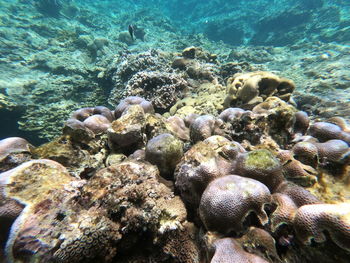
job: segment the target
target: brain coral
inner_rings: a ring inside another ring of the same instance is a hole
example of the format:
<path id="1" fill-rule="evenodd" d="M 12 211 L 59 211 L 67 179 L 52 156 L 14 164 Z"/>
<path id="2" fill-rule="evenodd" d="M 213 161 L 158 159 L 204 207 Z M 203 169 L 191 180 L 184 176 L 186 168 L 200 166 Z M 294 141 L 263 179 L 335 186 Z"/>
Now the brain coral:
<path id="1" fill-rule="evenodd" d="M 316 242 L 320 243 L 326 241 L 325 230 L 329 234 L 332 240 L 340 247 L 350 252 L 350 203 L 340 203 L 338 204 L 322 204 L 304 205 L 297 210 L 294 221 L 294 226 L 297 236 L 303 243 L 310 244 L 312 239 Z"/>
<path id="2" fill-rule="evenodd" d="M 116 119 L 120 118 L 123 113 L 132 105 L 140 105 L 143 109 L 145 113 L 154 113 L 154 109 L 151 103 L 143 98 L 135 96 L 130 96 L 120 101 L 120 103 L 119 103 L 114 111 L 114 115 Z"/>
<path id="3" fill-rule="evenodd" d="M 239 175 L 255 179 L 265 184 L 273 192 L 280 184 L 284 179 L 282 173 L 282 167 L 278 159 L 269 151 L 265 149 L 260 149 L 244 153 L 238 156 L 235 172 Z"/>
<path id="4" fill-rule="evenodd" d="M 236 262 L 243 263 L 267 263 L 269 262 L 260 257 L 256 255 L 246 252 L 237 241 L 232 238 L 225 238 L 214 241 L 213 246 L 214 254 L 210 262 L 213 263 Z"/>
<path id="5" fill-rule="evenodd" d="M 310 122 L 310 120 L 306 112 L 302 111 L 299 111 L 295 113 L 295 119 L 293 128 L 294 132 L 294 133 L 299 134 L 305 134 L 309 126 Z"/>
<path id="6" fill-rule="evenodd" d="M 232 172 L 234 161 L 238 153 L 244 152 L 244 149 L 237 143 L 232 142 L 221 136 L 212 136 L 202 142 L 199 142 L 186 152 L 183 158 L 177 166 L 174 174 L 175 180 L 175 184 L 180 193 L 180 194 L 186 205 L 195 208 L 199 205 L 200 199 L 203 192 L 209 183 L 214 179 Z"/>
<path id="7" fill-rule="evenodd" d="M 317 181 L 317 177 L 318 173 L 313 167 L 306 165 L 295 159 L 294 158 L 292 152 L 287 150 L 284 150 L 280 151 L 277 157 L 278 157 L 283 167 L 282 172 L 285 178 L 293 182 L 303 186 L 308 187 L 314 185 Z"/>
<path id="8" fill-rule="evenodd" d="M 309 132 L 312 136 L 316 138 L 321 142 L 325 142 L 329 140 L 336 139 L 342 140 L 346 142 L 346 143 L 350 145 L 350 133 L 349 131 L 345 131 L 339 126 L 335 124 L 327 122 L 314 122 L 310 127 Z"/>
<path id="9" fill-rule="evenodd" d="M 239 233 L 243 230 L 243 223 L 250 212 L 254 212 L 257 216 L 261 224 L 265 225 L 268 221 L 268 217 L 264 209 L 264 205 L 270 203 L 271 199 L 270 192 L 266 186 L 256 180 L 235 175 L 228 175 L 214 180 L 207 187 L 202 196 L 199 208 L 200 217 L 207 230 L 220 232 L 221 233 L 226 234 L 232 231 Z"/>
<path id="10" fill-rule="evenodd" d="M 196 142 L 203 140 L 213 135 L 219 135 L 224 136 L 225 134 L 225 130 L 224 122 L 220 119 L 215 118 L 214 116 L 208 115 L 202 115 L 195 119 L 192 123 L 190 127 L 190 135 L 191 141 L 195 143 Z"/>
<path id="11" fill-rule="evenodd" d="M 107 108 L 103 106 L 95 106 L 97 107 L 82 108 L 73 112 L 71 118 L 66 121 L 64 130 L 74 129 L 72 130 L 79 129 L 83 129 L 81 130 L 87 129 L 94 134 L 100 134 L 104 132 L 109 128 L 110 124 L 114 119 L 112 112 Z"/>
<path id="12" fill-rule="evenodd" d="M 31 159 L 31 153 L 34 147 L 30 143 L 24 139 L 19 137 L 11 137 L 0 140 L 0 172 L 8 170 L 17 166 L 18 165 Z"/>

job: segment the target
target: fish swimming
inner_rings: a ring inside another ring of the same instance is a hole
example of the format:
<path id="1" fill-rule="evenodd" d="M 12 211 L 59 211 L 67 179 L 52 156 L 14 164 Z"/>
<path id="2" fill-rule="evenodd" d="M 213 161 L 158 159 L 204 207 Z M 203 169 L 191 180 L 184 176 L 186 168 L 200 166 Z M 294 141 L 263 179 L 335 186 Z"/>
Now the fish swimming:
<path id="1" fill-rule="evenodd" d="M 130 24 L 128 27 L 128 30 L 131 37 L 134 42 L 134 26 Z"/>

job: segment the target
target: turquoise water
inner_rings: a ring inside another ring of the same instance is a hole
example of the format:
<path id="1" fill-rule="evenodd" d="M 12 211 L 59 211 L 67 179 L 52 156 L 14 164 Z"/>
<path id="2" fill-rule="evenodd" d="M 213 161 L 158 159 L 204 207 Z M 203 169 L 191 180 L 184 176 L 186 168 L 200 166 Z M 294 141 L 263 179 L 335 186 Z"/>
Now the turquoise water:
<path id="1" fill-rule="evenodd" d="M 187 47 L 193 45 L 217 54 L 221 62 L 236 61 L 252 63 L 261 68 L 279 73 L 296 81 L 300 94 L 312 95 L 342 103 L 349 103 L 349 77 L 350 5 L 350 1 L 323 1 L 319 0 L 297 1 L 226 1 L 222 0 L 208 1 L 124 1 L 13 0 L 0 2 L 0 56 L 0 91 L 2 95 L 0 113 L 0 119 L 8 124 L 0 132 L 0 138 L 18 135 L 32 139 L 38 144 L 54 137 L 71 112 L 77 108 L 97 104 L 106 105 L 111 88 L 108 77 L 98 78 L 98 68 L 105 68 L 119 52 L 127 51 L 133 53 L 156 49 L 166 52 L 178 52 Z M 138 29 L 135 41 L 128 40 L 128 25 L 133 25 Z M 347 118 L 347 112 L 340 112 L 336 114 Z M 298 101 L 304 101 L 302 95 Z"/>
<path id="2" fill-rule="evenodd" d="M 66 263 L 81 262 L 150 263 L 158 262 L 229 263 L 233 262 L 314 263 L 347 263 L 350 256 L 350 186 L 350 1 L 334 0 L 129 0 L 0 0 L 0 262 L 47 262 Z"/>

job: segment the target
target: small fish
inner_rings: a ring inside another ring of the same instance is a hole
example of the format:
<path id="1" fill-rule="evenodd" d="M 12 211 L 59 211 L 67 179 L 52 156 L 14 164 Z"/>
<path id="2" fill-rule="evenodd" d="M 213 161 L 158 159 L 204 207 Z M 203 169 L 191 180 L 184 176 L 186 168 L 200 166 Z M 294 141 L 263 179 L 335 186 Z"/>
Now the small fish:
<path id="1" fill-rule="evenodd" d="M 128 27 L 128 30 L 131 37 L 134 42 L 134 26 L 130 24 Z"/>

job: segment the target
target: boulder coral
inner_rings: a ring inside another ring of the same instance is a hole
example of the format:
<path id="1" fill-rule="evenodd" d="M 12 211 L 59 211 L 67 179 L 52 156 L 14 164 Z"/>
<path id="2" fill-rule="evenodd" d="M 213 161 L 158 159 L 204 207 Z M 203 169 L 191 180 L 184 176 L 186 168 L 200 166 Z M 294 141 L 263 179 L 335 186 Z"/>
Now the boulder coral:
<path id="1" fill-rule="evenodd" d="M 313 185 L 317 182 L 318 178 L 317 179 L 318 172 L 314 168 L 303 163 L 295 159 L 294 158 L 292 152 L 287 150 L 281 150 L 277 156 L 277 157 L 280 161 L 283 167 L 282 172 L 285 178 L 293 182 L 303 186 L 308 187 Z"/>
<path id="2" fill-rule="evenodd" d="M 46 211 L 52 206 L 58 205 L 69 192 L 69 184 L 73 182 L 76 178 L 72 177 L 64 167 L 58 163 L 50 160 L 43 159 L 26 162 L 15 168 L 4 173 L 0 174 L 0 185 L 2 189 L 2 195 L 6 202 L 13 200 L 24 206 L 23 210 L 12 226 L 6 246 L 6 254 L 8 260 L 13 261 L 22 257 L 26 258 L 26 252 L 36 253 L 35 258 L 43 256 L 48 250 L 46 242 L 52 246 L 54 241 L 43 231 L 42 235 L 37 234 L 41 232 L 37 227 L 36 222 L 43 220 L 47 217 Z M 44 239 L 49 238 L 49 240 Z"/>
<path id="3" fill-rule="evenodd" d="M 116 107 L 114 111 L 114 115 L 115 119 L 117 119 L 121 117 L 126 110 L 128 110 L 131 105 L 140 105 L 146 114 L 147 113 L 154 113 L 154 109 L 152 103 L 148 101 L 143 98 L 136 96 L 130 96 L 126 98 L 120 101 L 120 102 Z"/>
<path id="4" fill-rule="evenodd" d="M 222 238 L 224 239 L 219 239 L 214 242 L 212 246 L 213 246 L 212 250 L 215 252 L 210 262 L 213 263 L 230 262 L 253 263 L 265 263 L 269 262 L 260 257 L 250 253 L 246 252 L 240 245 L 237 241 L 232 238 Z"/>
<path id="5" fill-rule="evenodd" d="M 177 166 L 174 175 L 175 181 L 175 185 L 187 207 L 194 209 L 198 207 L 203 192 L 211 181 L 217 178 L 231 173 L 234 166 L 235 159 L 238 153 L 246 151 L 237 143 L 232 142 L 221 136 L 212 136 L 202 142 L 199 142 L 193 146 L 185 153 L 183 158 Z"/>
<path id="6" fill-rule="evenodd" d="M 264 225 L 268 223 L 268 217 L 264 209 L 264 205 L 270 203 L 271 199 L 270 192 L 265 185 L 253 179 L 243 177 L 235 175 L 229 175 L 215 179 L 211 182 L 203 193 L 200 203 L 199 210 L 200 217 L 207 230 L 212 231 L 216 231 L 225 234 L 232 232 L 239 233 L 243 230 L 243 222 L 252 211 L 258 218 L 260 223 Z"/>
<path id="7" fill-rule="evenodd" d="M 316 138 L 321 142 L 325 142 L 329 140 L 336 139 L 342 140 L 346 142 L 349 146 L 350 144 L 350 132 L 345 130 L 345 132 L 341 127 L 336 124 L 335 124 L 328 122 L 314 122 L 310 127 L 309 131 L 310 135 Z"/>
<path id="8" fill-rule="evenodd" d="M 172 116 L 168 118 L 167 118 L 166 122 L 167 124 L 167 128 L 173 133 L 180 139 L 184 141 L 189 141 L 190 137 L 189 135 L 190 135 L 189 129 L 186 125 L 183 119 L 177 116 Z"/>
<path id="9" fill-rule="evenodd" d="M 32 151 L 35 148 L 28 141 L 22 138 L 18 137 L 11 137 L 0 140 L 0 173 L 15 167 L 22 163 L 30 160 Z"/>
<path id="10" fill-rule="evenodd" d="M 285 101 L 289 101 L 291 97 L 292 92 L 294 91 L 295 87 L 294 83 L 290 80 L 278 77 L 277 75 L 268 72 L 258 71 L 259 72 L 243 73 L 237 73 L 227 80 L 227 96 L 224 104 L 226 108 L 231 106 L 236 107 L 240 107 L 244 109 L 252 109 L 256 105 L 264 101 L 271 96 L 276 96 L 280 98 Z"/>
<path id="11" fill-rule="evenodd" d="M 293 146 L 292 151 L 295 157 L 296 158 L 304 163 L 315 167 L 319 164 L 325 166 L 329 164 L 347 165 L 350 161 L 350 148 L 346 142 L 342 140 L 336 139 L 332 139 L 325 142 L 299 142 Z"/>
<path id="12" fill-rule="evenodd" d="M 183 156 L 183 143 L 178 139 L 172 135 L 168 133 L 162 134 L 155 137 L 148 141 L 146 148 L 145 155 L 145 159 L 151 163 L 157 165 L 160 172 L 160 175 L 167 179 L 173 179 L 172 177 L 175 168 L 177 164 Z"/>
<path id="13" fill-rule="evenodd" d="M 298 238 L 305 244 L 310 244 L 312 240 L 319 243 L 325 241 L 326 239 L 324 232 L 328 233 L 333 241 L 340 247 L 350 252 L 350 204 L 346 203 L 339 203 L 337 204 L 322 204 L 306 205 L 299 208 L 296 213 L 294 221 L 294 227 Z"/>
<path id="14" fill-rule="evenodd" d="M 105 132 L 109 128 L 111 123 L 114 119 L 112 112 L 107 108 L 103 106 L 96 106 L 98 107 L 83 108 L 76 111 L 72 114 L 71 118 L 66 121 L 64 129 L 66 132 L 70 130 L 74 130 L 79 129 L 84 130 L 86 129 L 94 134 L 100 134 Z"/>
<path id="15" fill-rule="evenodd" d="M 299 111 L 295 113 L 295 117 L 293 129 L 295 134 L 297 134 L 304 135 L 309 127 L 310 123 L 310 121 L 309 117 L 307 113 L 303 111 Z"/>
<path id="16" fill-rule="evenodd" d="M 238 156 L 237 160 L 237 164 L 235 169 L 235 173 L 242 176 L 251 178 L 261 182 L 267 186 L 271 190 L 269 191 L 274 191 L 281 183 L 284 179 L 282 173 L 282 167 L 279 161 L 269 150 L 264 149 L 256 150 L 244 153 Z"/>
<path id="17" fill-rule="evenodd" d="M 149 92 L 144 84 L 151 84 L 153 92 L 158 84 L 163 87 L 179 83 L 168 82 L 169 78 L 181 76 L 193 90 L 207 95 L 189 98 L 194 104 L 186 104 L 184 99 L 178 102 L 174 112 L 167 112 L 168 106 L 136 96 L 126 97 L 127 93 L 117 93 L 124 98 L 113 111 L 101 106 L 80 109 L 74 112 L 64 127 L 63 135 L 50 142 L 35 148 L 22 138 L 10 138 L 0 142 L 0 161 L 13 160 L 10 166 L 0 166 L 6 172 L 0 173 L 0 257 L 4 255 L 3 246 L 8 262 L 181 262 L 188 263 L 211 262 L 300 262 L 305 254 L 305 262 L 324 261 L 337 258 L 338 262 L 346 262 L 350 253 L 349 192 L 344 183 L 348 183 L 348 176 L 335 176 L 339 168 L 349 171 L 350 151 L 347 138 L 349 130 L 343 119 L 332 118 L 320 123 L 296 109 L 290 96 L 295 86 L 289 81 L 264 72 L 240 74 L 227 81 L 234 86 L 237 105 L 223 109 L 220 79 L 213 70 L 209 72 L 215 77 L 211 82 L 196 73 L 195 63 L 215 64 L 215 58 L 195 48 L 183 51 L 181 59 L 165 79 L 162 70 L 171 66 L 163 64 L 160 53 L 135 56 L 131 64 L 117 64 L 121 67 L 108 73 L 116 78 L 114 84 L 135 86 L 135 92 Z M 210 107 L 202 101 L 215 93 L 215 98 Z M 328 192 L 328 177 L 334 191 Z M 165 99 L 178 100 L 170 96 Z M 146 74 L 148 62 L 150 71 Z"/>
<path id="18" fill-rule="evenodd" d="M 190 135 L 191 141 L 195 143 L 196 142 L 201 141 L 213 135 L 218 135 L 225 136 L 225 126 L 223 121 L 214 117 L 215 116 L 208 115 L 204 115 L 195 119 L 192 123 L 190 127 Z"/>
<path id="19" fill-rule="evenodd" d="M 123 116 L 116 120 L 112 122 L 111 127 L 107 130 L 108 138 L 108 142 L 111 149 L 117 151 L 118 149 L 122 149 L 130 151 L 135 150 L 139 147 L 144 146 L 146 142 L 145 127 L 145 121 L 146 123 L 145 114 L 143 108 L 139 105 L 131 105 L 126 111 Z"/>

